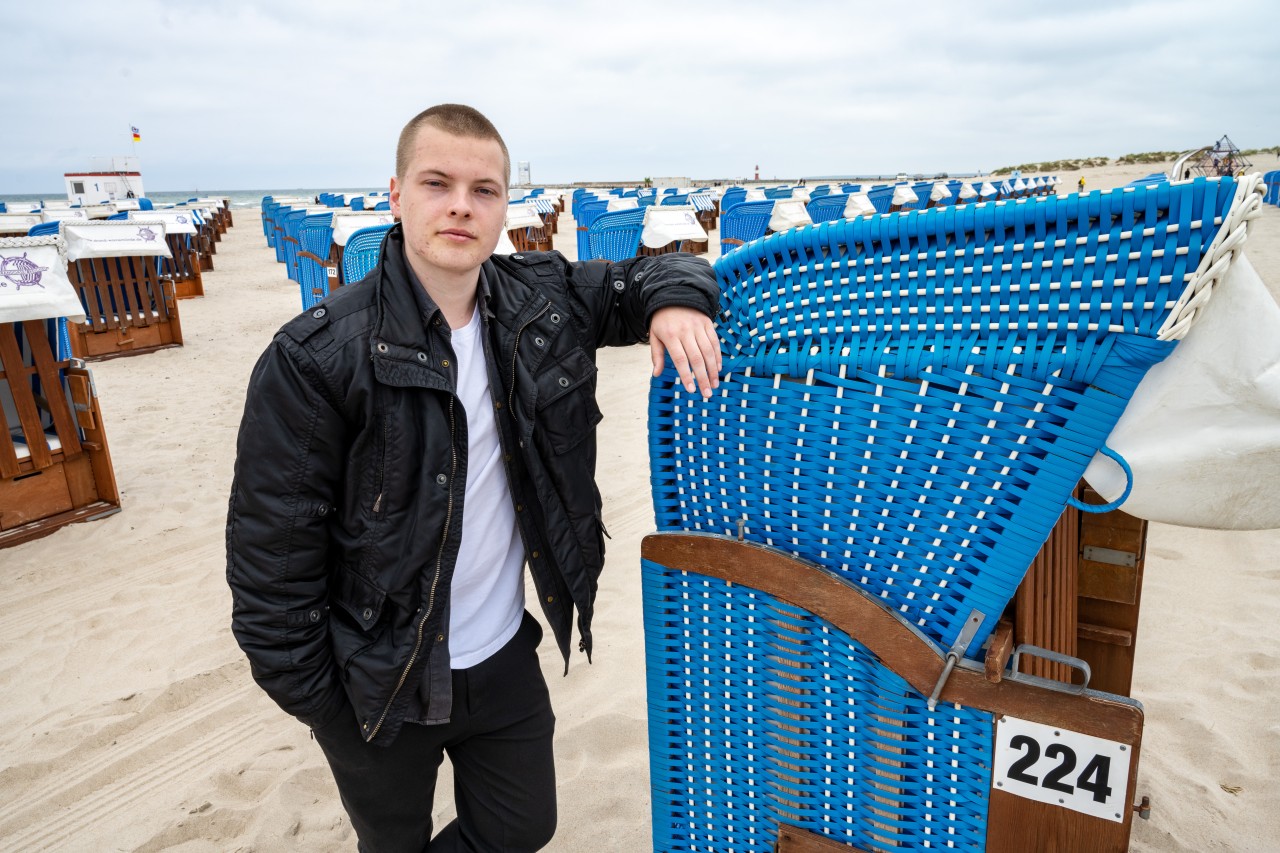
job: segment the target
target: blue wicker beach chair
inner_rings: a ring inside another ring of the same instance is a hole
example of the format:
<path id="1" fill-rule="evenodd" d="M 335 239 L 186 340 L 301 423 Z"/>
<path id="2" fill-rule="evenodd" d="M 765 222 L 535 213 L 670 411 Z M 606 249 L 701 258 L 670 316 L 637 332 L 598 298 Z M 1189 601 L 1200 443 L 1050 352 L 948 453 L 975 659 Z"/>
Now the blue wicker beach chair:
<path id="1" fill-rule="evenodd" d="M 597 200 L 583 200 L 578 207 L 578 211 L 574 214 L 577 227 L 576 233 L 577 249 L 577 256 L 579 260 L 585 259 L 590 256 L 590 246 L 587 234 L 591 226 L 599 216 L 607 212 L 608 202 Z"/>
<path id="2" fill-rule="evenodd" d="M 298 229 L 299 250 L 297 257 L 297 269 L 303 310 L 308 310 L 330 293 L 330 271 L 336 281 L 338 267 L 330 261 L 330 253 L 333 240 L 332 213 L 311 214 L 304 218 Z"/>
<path id="3" fill-rule="evenodd" d="M 746 196 L 746 189 L 741 187 L 730 187 L 723 192 L 720 201 L 720 210 L 722 215 L 725 212 L 731 207 L 744 201 Z"/>
<path id="4" fill-rule="evenodd" d="M 1267 204 L 1280 205 L 1280 170 L 1270 172 L 1265 174 L 1263 179 L 1266 186 L 1266 192 L 1264 198 Z"/>
<path id="5" fill-rule="evenodd" d="M 393 225 L 380 225 L 361 229 L 357 231 L 349 237 L 342 257 L 343 273 L 343 280 L 349 284 L 358 282 L 374 269 L 378 262 L 383 241 L 387 232 Z"/>
<path id="6" fill-rule="evenodd" d="M 639 248 L 644 218 L 644 207 L 632 209 L 601 213 L 595 217 L 587 231 L 587 255 L 580 255 L 580 260 L 601 260 L 619 261 L 636 257 Z"/>
<path id="7" fill-rule="evenodd" d="M 722 208 L 720 220 L 720 240 L 721 254 L 724 255 L 740 246 L 765 236 L 773 209 L 773 200 L 768 201 L 741 202 L 727 208 Z"/>
<path id="8" fill-rule="evenodd" d="M 823 223 L 774 235 L 719 258 L 723 381 L 709 402 L 682 390 L 671 368 L 652 383 L 649 418 L 651 478 L 658 529 L 642 550 L 655 851 L 744 851 L 1125 849 L 1141 738 L 1141 707 L 1130 700 L 1019 675 L 1017 657 L 984 673 L 983 645 L 1075 489 L 1147 369 L 1172 351 L 1234 256 L 1262 196 L 1256 177 L 1134 187 L 1083 196 L 1053 196 Z M 1054 751 L 1036 765 L 1029 742 L 1064 754 L 1063 728 L 1095 739 L 1069 777 L 1052 775 Z M 1028 800 L 1013 783 L 1045 794 Z"/>
<path id="9" fill-rule="evenodd" d="M 843 218 L 849 195 L 842 193 L 832 194 L 828 193 L 812 198 L 806 207 L 811 218 L 815 224 L 820 222 L 831 221 Z"/>
<path id="10" fill-rule="evenodd" d="M 59 223 L 56 221 L 53 222 L 41 223 L 31 226 L 28 230 L 27 236 L 32 237 L 37 237 L 54 236 L 59 234 Z"/>

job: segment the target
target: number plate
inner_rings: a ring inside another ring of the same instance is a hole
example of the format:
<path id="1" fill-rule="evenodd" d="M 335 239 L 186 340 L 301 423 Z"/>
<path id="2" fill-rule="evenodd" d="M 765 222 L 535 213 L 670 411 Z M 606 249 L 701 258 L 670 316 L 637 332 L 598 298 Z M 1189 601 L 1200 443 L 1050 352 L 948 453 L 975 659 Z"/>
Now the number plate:
<path id="1" fill-rule="evenodd" d="M 992 784 L 994 789 L 1112 821 L 1121 823 L 1129 807 L 1128 783 L 1132 749 L 1130 745 L 1010 717 L 998 718 Z"/>

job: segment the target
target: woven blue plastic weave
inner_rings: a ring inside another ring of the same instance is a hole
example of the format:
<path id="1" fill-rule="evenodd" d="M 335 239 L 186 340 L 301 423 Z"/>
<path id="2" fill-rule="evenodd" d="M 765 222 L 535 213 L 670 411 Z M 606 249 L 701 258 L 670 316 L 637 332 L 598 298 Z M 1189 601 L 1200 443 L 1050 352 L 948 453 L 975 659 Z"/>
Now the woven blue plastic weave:
<path id="1" fill-rule="evenodd" d="M 587 254 L 579 256 L 579 260 L 599 260 L 620 261 L 635 257 L 639 247 L 645 212 L 643 207 L 638 208 L 601 213 L 593 219 L 587 231 Z"/>
<path id="2" fill-rule="evenodd" d="M 866 648 L 823 620 L 758 591 L 643 561 L 654 849 L 658 851 L 714 851 L 718 853 L 769 853 L 781 822 L 798 826 L 868 850 L 940 848 L 981 849 L 986 836 L 987 792 L 990 786 L 992 715 L 950 704 L 929 712 L 925 698 L 880 663 Z"/>
<path id="3" fill-rule="evenodd" d="M 301 250 L 321 258 L 329 258 L 332 241 L 332 213 L 323 213 L 306 216 L 297 230 Z M 298 256 L 298 280 L 301 292 L 302 310 L 308 310 L 329 294 L 328 269 L 310 258 Z"/>
<path id="4" fill-rule="evenodd" d="M 381 247 L 387 233 L 393 226 L 388 224 L 362 228 L 354 232 L 348 239 L 342 256 L 343 280 L 348 284 L 353 284 L 359 281 L 375 268 L 380 258 Z"/>
<path id="5" fill-rule="evenodd" d="M 1050 197 L 825 223 L 774 235 L 723 257 L 715 265 L 722 287 L 725 380 L 709 403 L 678 388 L 670 372 L 654 381 L 650 412 L 651 472 L 658 528 L 735 534 L 743 517 L 747 537 L 825 565 L 892 604 L 906 620 L 946 648 L 974 607 L 985 615 L 973 654 L 998 617 L 1144 372 L 1174 346 L 1154 338 L 1230 204 L 1235 182 L 1200 180 L 1190 184 L 1161 184 L 1081 197 Z"/>

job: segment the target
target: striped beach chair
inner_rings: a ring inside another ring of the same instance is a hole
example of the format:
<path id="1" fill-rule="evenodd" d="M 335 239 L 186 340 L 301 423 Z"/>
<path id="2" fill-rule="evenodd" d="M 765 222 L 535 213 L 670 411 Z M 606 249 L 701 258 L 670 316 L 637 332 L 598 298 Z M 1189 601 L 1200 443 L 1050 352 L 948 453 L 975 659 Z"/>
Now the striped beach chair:
<path id="1" fill-rule="evenodd" d="M 1123 849 L 1128 840 L 1142 731 L 1142 708 L 1132 700 L 1087 689 L 1087 665 L 1066 658 L 1083 684 L 1062 684 L 1022 673 L 1018 657 L 1051 654 L 1023 646 L 1009 660 L 983 646 L 1076 488 L 1146 370 L 1171 352 L 1231 263 L 1260 204 L 1260 182 L 1252 176 L 1134 187 L 1083 196 L 1054 196 L 830 222 L 773 235 L 723 257 L 714 265 L 722 287 L 723 382 L 709 401 L 681 389 L 671 368 L 652 383 L 649 418 L 651 475 L 658 532 L 642 546 L 654 850 L 781 853 L 949 848 L 970 850 Z"/>

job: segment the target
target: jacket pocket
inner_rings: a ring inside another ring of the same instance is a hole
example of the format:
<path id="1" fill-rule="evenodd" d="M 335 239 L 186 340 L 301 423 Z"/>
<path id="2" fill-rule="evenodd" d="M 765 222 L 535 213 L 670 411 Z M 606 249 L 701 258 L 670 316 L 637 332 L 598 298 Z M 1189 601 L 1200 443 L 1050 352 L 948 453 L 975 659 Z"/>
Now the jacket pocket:
<path id="1" fill-rule="evenodd" d="M 595 400 L 595 392 L 597 368 L 581 349 L 575 349 L 562 360 L 545 368 L 537 377 L 537 425 L 544 433 L 553 451 L 559 455 L 569 452 L 588 436 L 603 417 Z"/>
<path id="2" fill-rule="evenodd" d="M 386 599 L 386 593 L 366 578 L 350 570 L 344 569 L 338 573 L 332 593 L 332 600 L 365 631 L 370 631 L 378 624 Z"/>

